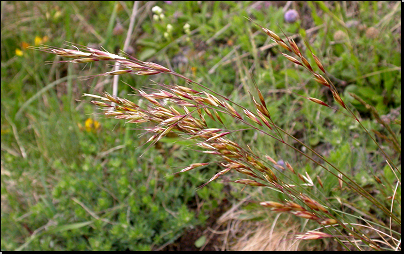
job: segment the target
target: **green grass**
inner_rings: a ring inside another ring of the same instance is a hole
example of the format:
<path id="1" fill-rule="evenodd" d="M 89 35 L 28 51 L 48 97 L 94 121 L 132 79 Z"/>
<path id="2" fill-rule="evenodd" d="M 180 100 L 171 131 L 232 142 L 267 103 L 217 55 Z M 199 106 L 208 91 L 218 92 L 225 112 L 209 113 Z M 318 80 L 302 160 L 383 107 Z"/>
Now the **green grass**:
<path id="1" fill-rule="evenodd" d="M 1 107 L 2 219 L 1 250 L 149 250 L 174 241 L 188 229 L 204 224 L 211 213 L 226 198 L 237 200 L 249 192 L 236 186 L 231 188 L 232 198 L 223 192 L 224 185 L 217 180 L 196 192 L 196 187 L 204 183 L 219 170 L 213 166 L 175 176 L 171 175 L 192 163 L 209 161 L 209 157 L 196 152 L 174 138 L 166 138 L 146 151 L 144 144 L 148 137 L 141 135 L 140 127 L 103 117 L 82 94 L 87 93 L 99 94 L 105 90 L 111 92 L 112 79 L 105 82 L 105 77 L 83 80 L 76 77 L 100 74 L 113 68 L 96 62 L 85 67 L 81 64 L 53 63 L 55 56 L 38 51 L 23 49 L 22 43 L 35 44 L 35 37 L 48 39 L 45 44 L 60 47 L 67 41 L 83 45 L 99 44 L 112 53 L 123 46 L 126 33 L 113 35 L 116 18 L 127 29 L 133 3 L 117 8 L 117 2 L 40 2 L 2 2 L 1 71 Z M 272 6 L 248 10 L 255 2 L 193 2 L 158 3 L 166 18 L 153 22 L 150 6 L 138 14 L 132 45 L 139 59 L 173 66 L 176 71 L 201 83 L 248 108 L 252 106 L 247 91 L 254 91 L 247 70 L 251 70 L 258 86 L 266 96 L 269 111 L 275 122 L 325 156 L 331 162 L 348 172 L 353 172 L 355 179 L 369 189 L 376 184 L 373 174 L 392 182 L 394 178 L 374 144 L 351 119 L 299 97 L 295 93 L 320 99 L 333 105 L 332 95 L 320 88 L 305 71 L 296 67 L 281 56 L 282 49 L 278 46 L 262 51 L 257 49 L 273 42 L 242 16 L 251 16 L 260 24 L 282 35 L 281 28 L 287 35 L 302 34 L 333 78 L 344 99 L 355 107 L 367 129 L 387 134 L 386 130 L 375 121 L 368 109 L 350 96 L 349 92 L 356 94 L 384 115 L 401 106 L 401 34 L 396 32 L 401 10 L 395 3 L 369 2 L 347 3 L 293 3 L 292 7 L 300 12 L 301 20 L 292 24 L 284 23 L 282 6 Z M 327 179 L 323 171 L 278 143 L 249 130 L 233 134 L 233 139 L 251 147 L 256 153 L 267 154 L 278 160 L 282 159 L 307 172 L 313 178 L 319 176 L 326 185 L 324 197 L 338 184 L 335 179 Z M 119 80 L 138 88 L 151 85 L 150 79 L 158 82 L 186 84 L 170 76 L 159 75 L 150 77 L 123 75 Z M 132 99 L 130 88 L 120 81 L 119 96 Z M 87 131 L 84 126 L 88 117 L 97 120 L 101 127 Z M 389 124 L 395 133 L 401 133 L 401 119 L 401 114 Z M 246 127 L 224 116 L 226 128 L 238 129 Z M 398 158 L 393 146 L 378 136 L 388 154 Z M 181 65 L 175 62 L 180 53 L 187 56 L 188 62 Z M 339 30 L 346 34 L 343 40 L 335 42 L 334 35 Z M 357 19 L 360 23 L 347 29 L 342 23 Z M 380 33 L 373 37 L 365 32 L 373 25 Z M 168 23 L 174 28 L 168 38 L 163 37 Z M 304 35 L 304 31 L 315 26 L 321 26 L 315 33 Z M 184 33 L 183 25 L 190 24 L 191 36 Z M 274 199 L 273 194 L 265 193 L 259 198 Z M 357 204 L 366 211 L 369 204 L 364 202 Z M 16 55 L 16 49 L 22 50 L 23 56 Z M 208 123 L 213 126 L 217 123 L 207 118 Z M 202 208 L 194 209 L 198 201 Z M 310 51 L 305 49 L 304 55 L 310 55 Z M 301 45 L 302 39 L 295 39 Z"/>

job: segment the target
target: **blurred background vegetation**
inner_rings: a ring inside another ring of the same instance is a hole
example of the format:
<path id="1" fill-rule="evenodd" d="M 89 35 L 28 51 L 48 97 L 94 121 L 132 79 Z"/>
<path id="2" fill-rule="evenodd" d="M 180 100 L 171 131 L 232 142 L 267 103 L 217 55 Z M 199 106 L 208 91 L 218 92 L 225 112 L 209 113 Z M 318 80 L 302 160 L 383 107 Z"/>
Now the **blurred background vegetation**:
<path id="1" fill-rule="evenodd" d="M 249 212 L 240 215 L 240 220 L 256 220 L 268 223 L 275 215 L 261 210 L 253 201 L 271 200 L 275 195 L 262 190 L 257 191 L 217 180 L 196 192 L 196 187 L 204 183 L 218 171 L 218 167 L 210 166 L 178 175 L 171 174 L 197 162 L 208 162 L 210 157 L 195 151 L 173 137 L 164 138 L 149 150 L 143 145 L 148 137 L 141 135 L 141 126 L 102 117 L 82 94 L 87 93 L 99 94 L 103 91 L 112 92 L 112 78 L 103 76 L 87 79 L 79 78 L 110 71 L 113 67 L 103 64 L 80 64 L 58 63 L 62 59 L 27 47 L 44 44 L 64 48 L 67 41 L 118 53 L 123 47 L 134 2 L 109 1 L 95 2 L 15 2 L 1 1 L 1 250 L 109 250 L 208 249 L 223 248 L 219 235 L 209 235 L 208 227 L 219 229 L 215 220 L 231 207 L 247 197 L 252 204 L 239 208 Z M 127 53 L 143 60 L 159 63 L 197 81 L 247 107 L 251 107 L 248 92 L 252 84 L 249 71 L 266 97 L 269 111 L 277 124 L 314 148 L 336 165 L 355 175 L 355 179 L 370 188 L 375 182 L 369 173 L 383 172 L 383 177 L 394 179 L 376 147 L 352 120 L 341 114 L 302 99 L 297 94 L 314 97 L 333 105 L 333 96 L 312 80 L 310 74 L 298 68 L 281 56 L 282 48 L 271 46 L 272 41 L 243 16 L 252 17 L 256 22 L 279 34 L 296 35 L 295 40 L 306 54 L 310 52 L 304 45 L 302 38 L 306 39 L 329 73 L 331 79 L 349 104 L 353 105 L 361 116 L 366 127 L 374 132 L 389 154 L 401 161 L 393 144 L 386 138 L 387 132 L 375 119 L 370 110 L 348 94 L 355 93 L 378 111 L 401 140 L 401 2 L 263 2 L 241 1 L 146 2 L 141 1 Z M 305 171 L 313 177 L 320 176 L 330 189 L 337 184 L 335 179 L 327 180 L 326 175 L 307 161 L 273 140 L 264 139 L 257 133 L 250 130 L 232 135 L 235 140 L 277 160 L 284 160 Z M 137 88 L 153 86 L 150 80 L 172 84 L 185 85 L 183 81 L 167 75 L 147 76 L 124 75 L 120 77 L 119 96 L 136 100 L 126 83 Z M 246 127 L 229 119 L 223 118 L 227 129 L 241 129 Z M 285 21 L 285 12 L 292 9 L 298 11 L 299 19 Z M 325 249 L 328 242 L 317 240 L 311 249 Z M 161 13 L 152 12 L 153 6 L 160 6 Z M 223 179 L 235 178 L 227 175 Z"/>

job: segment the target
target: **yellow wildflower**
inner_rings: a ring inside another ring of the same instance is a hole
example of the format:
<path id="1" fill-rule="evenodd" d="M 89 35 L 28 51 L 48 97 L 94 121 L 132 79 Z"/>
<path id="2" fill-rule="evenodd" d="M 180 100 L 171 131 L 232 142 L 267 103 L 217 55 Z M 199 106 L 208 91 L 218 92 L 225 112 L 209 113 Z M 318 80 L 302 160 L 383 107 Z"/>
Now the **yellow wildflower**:
<path id="1" fill-rule="evenodd" d="M 89 132 L 93 131 L 93 132 L 99 129 L 100 127 L 100 123 L 97 121 L 90 118 L 88 118 L 85 122 L 85 128 L 87 132 Z"/>
<path id="2" fill-rule="evenodd" d="M 23 56 L 23 51 L 19 49 L 16 49 L 15 52 L 16 55 L 19 56 Z"/>
<path id="3" fill-rule="evenodd" d="M 39 45 L 42 44 L 42 38 L 38 36 L 36 36 L 34 41 L 36 42 L 34 42 L 37 47 Z"/>

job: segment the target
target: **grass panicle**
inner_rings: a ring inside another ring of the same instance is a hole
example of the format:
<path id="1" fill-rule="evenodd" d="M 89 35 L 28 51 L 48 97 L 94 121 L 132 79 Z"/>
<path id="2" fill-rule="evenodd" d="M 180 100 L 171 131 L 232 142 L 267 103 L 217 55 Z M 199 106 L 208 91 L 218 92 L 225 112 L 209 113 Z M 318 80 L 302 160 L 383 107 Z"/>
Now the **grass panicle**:
<path id="1" fill-rule="evenodd" d="M 383 200 L 376 199 L 351 177 L 343 173 L 331 162 L 304 144 L 311 151 L 320 157 L 325 163 L 320 163 L 314 160 L 309 153 L 305 153 L 293 147 L 281 133 L 295 140 L 297 139 L 273 122 L 264 97 L 257 86 L 259 102 L 250 94 L 254 109 L 248 109 L 213 91 L 201 84 L 156 63 L 141 61 L 133 57 L 128 58 L 93 48 L 71 44 L 76 49 L 67 49 L 42 46 L 35 49 L 70 59 L 62 62 L 81 63 L 108 61 L 119 62 L 122 69 L 103 73 L 104 76 L 129 74 L 140 75 L 150 75 L 165 74 L 175 76 L 198 86 L 200 90 L 184 86 L 159 84 L 162 88 L 153 92 L 133 88 L 143 102 L 139 103 L 105 93 L 101 96 L 84 94 L 95 99 L 90 102 L 102 109 L 105 115 L 133 123 L 147 125 L 144 129 L 150 136 L 146 143 L 154 144 L 170 133 L 177 133 L 182 139 L 192 140 L 196 146 L 204 150 L 200 152 L 216 157 L 208 163 L 195 162 L 176 173 L 183 173 L 202 167 L 215 164 L 223 169 L 199 187 L 201 188 L 231 171 L 238 172 L 244 178 L 231 181 L 245 186 L 264 187 L 269 191 L 274 191 L 282 194 L 283 200 L 259 202 L 260 205 L 278 213 L 288 213 L 299 218 L 315 222 L 321 228 L 296 236 L 298 240 L 313 240 L 327 238 L 333 238 L 343 245 L 360 249 L 358 243 L 381 251 L 383 242 L 355 226 L 354 220 L 370 223 L 379 230 L 388 228 L 386 221 L 377 220 L 369 221 L 360 215 L 343 213 L 335 202 L 330 202 L 336 197 L 317 194 L 329 182 L 317 174 L 315 184 L 309 174 L 287 162 L 284 166 L 268 155 L 264 155 L 237 142 L 232 134 L 235 130 L 210 127 L 204 116 L 206 115 L 215 122 L 224 126 L 224 122 L 228 118 L 246 125 L 248 129 L 258 131 L 262 134 L 309 158 L 319 166 L 325 169 L 324 173 L 329 174 L 338 183 L 339 191 L 351 192 L 368 200 L 394 223 L 401 225 L 400 216 L 393 213 Z M 357 121 L 361 122 L 344 101 L 333 83 L 327 77 L 327 73 L 321 61 L 311 50 L 307 42 L 306 43 L 317 66 L 323 75 L 316 72 L 295 41 L 287 36 L 285 40 L 272 31 L 259 25 L 250 18 L 246 18 L 262 29 L 270 38 L 290 54 L 281 54 L 291 62 L 306 69 L 318 83 L 330 90 L 335 101 Z M 391 240 L 400 234 L 390 228 L 391 238 L 385 238 L 383 248 L 388 244 L 396 249 L 401 244 Z M 318 98 L 304 97 L 317 104 L 330 108 L 332 107 Z M 392 159 L 387 157 L 394 171 L 400 174 Z M 398 140 L 394 138 L 395 146 L 399 145 Z"/>

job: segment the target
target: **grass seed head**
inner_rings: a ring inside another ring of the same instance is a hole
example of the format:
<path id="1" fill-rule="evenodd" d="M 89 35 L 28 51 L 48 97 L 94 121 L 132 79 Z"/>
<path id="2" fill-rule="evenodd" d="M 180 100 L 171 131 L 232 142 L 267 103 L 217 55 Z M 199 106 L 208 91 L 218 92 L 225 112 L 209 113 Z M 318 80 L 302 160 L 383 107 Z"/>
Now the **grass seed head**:
<path id="1" fill-rule="evenodd" d="M 290 48 L 284 41 L 280 40 L 278 41 L 276 41 L 278 45 L 279 45 L 287 50 L 291 52 L 293 52 Z"/>
<path id="2" fill-rule="evenodd" d="M 323 106 L 330 107 L 329 105 L 322 101 L 316 98 L 311 97 L 307 97 L 307 99 Z"/>
<path id="3" fill-rule="evenodd" d="M 257 109 L 257 113 L 259 117 L 262 121 L 268 128 L 272 130 L 272 126 L 271 128 L 270 124 L 261 112 Z"/>
<path id="4" fill-rule="evenodd" d="M 278 164 L 277 163 L 273 158 L 268 155 L 265 155 L 264 157 L 274 164 Z"/>
<path id="5" fill-rule="evenodd" d="M 286 206 L 290 208 L 291 210 L 298 211 L 306 211 L 306 209 L 305 209 L 301 206 L 296 203 L 289 201 L 287 203 L 286 201 Z"/>
<path id="6" fill-rule="evenodd" d="M 276 208 L 284 208 L 285 206 L 286 205 L 277 202 L 271 201 L 263 201 L 265 202 L 260 202 L 260 205 L 265 207 Z"/>
<path id="7" fill-rule="evenodd" d="M 243 185 L 258 186 L 266 186 L 266 185 L 256 181 L 249 179 L 241 179 L 233 181 L 236 183 L 245 184 Z"/>
<path id="8" fill-rule="evenodd" d="M 262 125 L 262 124 L 258 119 L 253 113 L 246 109 L 243 109 L 243 111 L 247 117 L 253 121 L 254 122 L 260 125 L 261 127 Z"/>
<path id="9" fill-rule="evenodd" d="M 304 58 L 301 54 L 300 57 L 302 61 L 303 64 L 312 72 L 313 72 L 313 70 L 310 64 L 306 58 Z"/>
<path id="10" fill-rule="evenodd" d="M 231 105 L 226 102 L 224 102 L 224 106 L 232 115 L 233 116 L 239 119 L 243 119 L 242 118 L 238 113 Z"/>
<path id="11" fill-rule="evenodd" d="M 301 56 L 301 53 L 297 45 L 293 39 L 291 38 L 289 39 L 288 40 L 288 41 L 292 49 L 292 50 L 296 55 Z"/>
<path id="12" fill-rule="evenodd" d="M 340 188 L 341 189 L 342 189 L 343 183 L 342 178 L 342 174 L 338 173 L 338 180 Z"/>
<path id="13" fill-rule="evenodd" d="M 303 66 L 303 64 L 295 58 L 289 55 L 282 53 L 280 53 L 290 61 L 298 65 Z"/>
<path id="14" fill-rule="evenodd" d="M 331 235 L 326 233 L 314 231 L 310 231 L 312 232 L 308 232 L 303 235 L 296 235 L 296 239 L 305 240 L 316 240 L 324 238 L 329 238 L 334 237 Z"/>
<path id="15" fill-rule="evenodd" d="M 314 214 L 307 211 L 291 211 L 292 215 L 293 213 L 294 215 L 305 219 L 316 220 L 316 221 L 320 219 Z"/>
<path id="16" fill-rule="evenodd" d="M 323 185 L 323 184 L 319 176 L 317 174 L 317 180 L 322 188 L 324 188 Z"/>
<path id="17" fill-rule="evenodd" d="M 319 83 L 325 86 L 330 87 L 331 87 L 329 83 L 324 77 L 319 74 L 315 73 L 312 74 L 316 77 L 314 79 Z"/>
<path id="18" fill-rule="evenodd" d="M 319 223 L 322 225 L 331 225 L 339 223 L 337 221 L 337 220 L 330 218 L 328 218 L 323 220 Z"/>
<path id="19" fill-rule="evenodd" d="M 266 34 L 274 39 L 274 40 L 278 41 L 282 40 L 281 39 L 277 34 L 270 30 L 266 28 L 261 27 L 263 28 L 262 29 Z"/>
<path id="20" fill-rule="evenodd" d="M 161 72 L 170 72 L 171 70 L 165 67 L 155 63 L 151 62 L 143 62 L 141 63 L 148 67 L 152 68 L 154 70 Z"/>
<path id="21" fill-rule="evenodd" d="M 223 124 L 223 122 L 221 118 L 215 109 L 214 112 L 216 117 L 219 121 L 219 122 Z"/>
<path id="22" fill-rule="evenodd" d="M 332 90 L 332 93 L 334 98 L 337 102 L 338 103 L 344 108 L 346 109 L 345 103 L 343 101 L 339 95 L 336 91 Z"/>
<path id="23" fill-rule="evenodd" d="M 174 173 L 176 174 L 188 171 L 198 167 L 205 166 L 209 164 L 210 163 L 194 163 L 192 164 L 178 172 Z"/>
<path id="24" fill-rule="evenodd" d="M 296 173 L 295 172 L 292 166 L 287 162 L 286 161 L 286 166 L 292 173 Z"/>
<path id="25" fill-rule="evenodd" d="M 314 57 L 315 62 L 320 69 L 324 74 L 326 74 L 325 70 L 321 62 L 317 56 L 315 56 L 312 52 L 313 59 Z"/>

